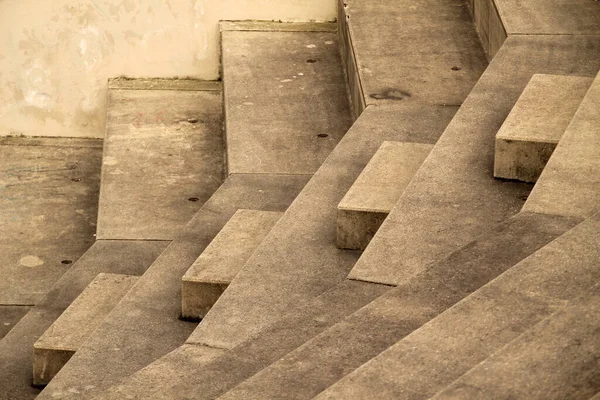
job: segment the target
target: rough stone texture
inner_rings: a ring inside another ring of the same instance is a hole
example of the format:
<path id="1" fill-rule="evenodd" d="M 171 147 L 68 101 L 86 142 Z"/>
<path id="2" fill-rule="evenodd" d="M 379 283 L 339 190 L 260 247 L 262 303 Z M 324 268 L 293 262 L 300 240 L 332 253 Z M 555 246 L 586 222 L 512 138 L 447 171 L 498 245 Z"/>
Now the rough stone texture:
<path id="1" fill-rule="evenodd" d="M 523 209 L 529 211 L 586 218 L 600 211 L 600 133 L 600 74 L 598 74 L 585 96 L 567 129 L 547 164 Z"/>
<path id="2" fill-rule="evenodd" d="M 236 211 L 241 208 L 275 211 L 284 211 L 308 180 L 308 176 L 276 175 L 236 175 L 231 175 L 182 230 L 179 237 L 170 244 L 99 327 L 39 396 L 40 400 L 60 396 L 64 399 L 88 398 L 172 351 L 184 343 L 196 325 L 179 319 L 181 307 L 180 289 L 182 276 Z"/>
<path id="3" fill-rule="evenodd" d="M 600 254 L 600 214 L 583 222 L 547 245 L 465 299 L 374 358 L 325 391 L 317 399 L 346 398 L 363 398 L 376 392 L 381 399 L 424 399 L 430 397 L 540 321 L 554 312 L 556 308 L 590 290 L 600 279 L 598 261 Z"/>
<path id="4" fill-rule="evenodd" d="M 404 190 L 433 147 L 433 144 L 408 143 L 385 141 L 377 151 L 338 205 L 337 232 L 337 243 L 340 248 L 363 250 L 367 245 L 387 215 L 401 196 Z"/>
<path id="5" fill-rule="evenodd" d="M 517 36 L 509 37 L 464 103 L 366 250 L 349 276 L 354 279 L 391 284 L 401 284 L 432 263 L 447 256 L 451 252 L 520 210 L 531 188 L 529 184 L 499 181 L 493 178 L 493 157 L 494 137 L 503 122 L 534 73 L 594 76 L 600 68 L 600 42 L 596 36 Z"/>
<path id="6" fill-rule="evenodd" d="M 425 143 L 433 143 L 454 114 L 456 108 L 407 103 L 400 108 L 385 106 L 368 108 L 355 123 L 280 220 L 199 325 L 190 339 L 194 343 L 230 349 L 252 337 L 277 320 L 285 313 L 292 312 L 320 294 L 344 280 L 359 255 L 355 252 L 339 250 L 336 245 L 336 227 L 337 205 L 383 141 L 389 140 Z"/>
<path id="7" fill-rule="evenodd" d="M 297 399 L 311 398 L 457 302 L 514 265 L 576 224 L 572 219 L 534 214 L 519 214 L 496 227 L 490 234 L 458 250 L 445 260 L 434 265 L 408 283 L 393 289 L 336 325 L 290 353 L 229 392 L 224 398 L 254 399 L 277 398 L 280 393 L 286 392 L 286 398 Z"/>
<path id="8" fill-rule="evenodd" d="M 329 32 L 265 32 L 223 31 L 222 36 L 222 54 L 227 137 L 228 173 L 313 174 L 349 128 L 351 122 L 343 72 L 340 63 L 336 34 Z"/>
<path id="9" fill-rule="evenodd" d="M 433 399 L 518 399 L 558 400 L 569 399 L 588 399 L 600 389 L 600 372 L 598 368 L 598 360 L 600 356 L 600 343 L 597 336 L 600 331 L 600 285 L 581 298 L 572 302 L 539 324 L 468 372 L 439 393 Z"/>
<path id="10" fill-rule="evenodd" d="M 304 342 L 389 290 L 388 286 L 346 280 L 333 289 L 311 300 L 295 312 L 286 315 L 259 335 L 228 351 L 221 350 L 222 354 L 212 359 L 190 357 L 190 354 L 214 354 L 215 348 L 193 344 L 186 344 L 111 388 L 96 399 L 145 399 L 149 396 L 154 398 L 187 399 L 192 392 L 195 399 L 213 399 L 232 387 L 274 362 Z"/>
<path id="11" fill-rule="evenodd" d="M 98 239 L 172 240 L 193 215 L 222 183 L 223 171 L 222 105 L 220 91 L 142 90 L 113 90 L 109 91 L 98 220 Z"/>
<path id="12" fill-rule="evenodd" d="M 18 322 L 31 308 L 30 306 L 12 306 L 0 305 L 0 339 L 2 339 Z"/>
<path id="13" fill-rule="evenodd" d="M 0 138 L 0 305 L 35 305 L 51 287 L 94 242 L 102 142 L 98 140 L 47 138 Z"/>
<path id="14" fill-rule="evenodd" d="M 19 400 L 32 399 L 40 391 L 31 387 L 32 380 L 33 346 L 35 342 L 98 274 L 104 272 L 131 275 L 141 275 L 167 246 L 168 242 L 154 241 L 111 241 L 99 240 L 94 243 L 84 255 L 80 257 L 35 306 L 0 342 L 0 382 L 2 382 L 2 400 Z"/>
<path id="15" fill-rule="evenodd" d="M 46 385 L 66 363 L 71 356 L 75 353 L 137 280 L 138 276 L 100 273 L 34 344 L 33 385 Z"/>
<path id="16" fill-rule="evenodd" d="M 473 20 L 477 28 L 478 34 L 490 61 L 493 58 L 507 38 L 507 34 L 497 8 L 494 0 L 469 0 L 471 9 Z"/>
<path id="17" fill-rule="evenodd" d="M 282 212 L 240 209 L 234 214 L 185 274 L 182 279 L 182 317 L 187 318 L 199 318 L 203 317 L 240 270 L 272 228 L 282 216 Z"/>
<path id="18" fill-rule="evenodd" d="M 569 76 L 534 74 L 496 135 L 494 165 L 494 176 L 498 178 L 514 179 L 526 182 L 535 182 L 541 173 L 559 141 L 573 117 L 592 82 L 593 78 Z"/>

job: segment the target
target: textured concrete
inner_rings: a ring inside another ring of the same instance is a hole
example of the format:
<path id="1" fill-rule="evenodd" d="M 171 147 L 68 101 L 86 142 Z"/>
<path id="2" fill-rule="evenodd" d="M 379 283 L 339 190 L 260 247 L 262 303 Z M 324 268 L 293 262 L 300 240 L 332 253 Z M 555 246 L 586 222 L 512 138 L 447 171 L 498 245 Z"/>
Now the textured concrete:
<path id="1" fill-rule="evenodd" d="M 2 339 L 31 308 L 30 306 L 12 306 L 0 305 L 0 339 Z"/>
<path id="2" fill-rule="evenodd" d="M 355 313 L 287 355 L 229 392 L 224 398 L 248 399 L 277 398 L 280 393 L 286 392 L 286 398 L 295 399 L 311 398 L 419 327 L 555 238 L 576 224 L 572 219 L 534 214 L 519 214 L 498 226 L 488 235 L 458 250 L 445 260 L 434 265 L 408 283 L 393 289 Z"/>
<path id="3" fill-rule="evenodd" d="M 282 212 L 265 211 L 240 209 L 230 219 L 185 274 L 182 279 L 182 314 L 184 318 L 194 319 L 202 318 L 235 277 L 252 254 L 283 214 Z"/>
<path id="4" fill-rule="evenodd" d="M 433 399 L 531 399 L 545 400 L 588 399 L 600 389 L 600 379 L 598 367 L 598 360 L 600 356 L 600 344 L 598 336 L 600 329 L 600 287 L 597 286 L 581 298 L 572 302 L 549 317 L 481 363 L 436 395 Z"/>
<path id="5" fill-rule="evenodd" d="M 51 399 L 57 396 L 67 399 L 83 397 L 88 398 L 172 351 L 184 343 L 197 324 L 179 320 L 181 305 L 180 289 L 182 276 L 236 211 L 241 208 L 281 212 L 285 210 L 308 180 L 308 176 L 272 175 L 231 175 L 182 230 L 179 237 L 170 244 L 69 362 L 55 377 L 40 395 L 39 399 Z"/>
<path id="6" fill-rule="evenodd" d="M 494 165 L 494 176 L 498 178 L 513 179 L 526 182 L 535 182 L 543 170 L 548 160 L 573 117 L 592 82 L 593 78 L 569 76 L 534 74 L 496 135 Z"/>
<path id="7" fill-rule="evenodd" d="M 436 0 L 387 0 L 372 2 L 349 0 L 345 3 L 345 14 L 366 104 L 397 103 L 409 100 L 441 105 L 461 105 L 486 66 L 486 59 L 471 18 L 467 1 L 440 2 Z M 385 26 L 396 27 L 388 29 L 381 29 Z"/>
<path id="8" fill-rule="evenodd" d="M 221 184 L 223 170 L 222 104 L 220 91 L 156 90 L 113 90 L 109 91 L 99 208 L 97 238 L 105 239 L 172 240 L 193 215 Z"/>
<path id="9" fill-rule="evenodd" d="M 465 299 L 351 373 L 317 397 L 321 399 L 342 398 L 364 398 L 375 392 L 380 399 L 425 399 L 433 395 L 479 363 L 554 312 L 567 301 L 577 298 L 595 286 L 600 276 L 597 264 L 600 254 L 600 214 L 583 222 L 547 245 Z"/>
<path id="10" fill-rule="evenodd" d="M 0 382 L 2 382 L 2 400 L 20 400 L 31 399 L 40 391 L 31 387 L 32 380 L 33 346 L 35 342 L 98 274 L 104 272 L 131 275 L 141 275 L 167 246 L 167 242 L 153 241 L 100 241 L 95 242 L 86 253 L 77 260 L 36 305 L 0 342 Z"/>
<path id="11" fill-rule="evenodd" d="M 149 396 L 154 398 L 187 399 L 192 392 L 195 399 L 213 399 L 232 387 L 264 368 L 304 342 L 387 291 L 391 288 L 387 286 L 346 280 L 335 288 L 311 300 L 295 312 L 285 316 L 258 336 L 243 343 L 230 351 L 221 350 L 222 354 L 207 360 L 204 356 L 212 356 L 217 349 L 201 345 L 186 344 L 103 393 L 97 399 L 145 399 Z M 202 358 L 189 356 L 202 355 Z"/>
<path id="12" fill-rule="evenodd" d="M 227 161 L 229 173 L 313 174 L 343 136 L 351 124 L 350 114 L 341 62 L 337 47 L 336 33 L 327 32 L 287 32 L 223 31 L 222 36 L 222 56 L 227 137 Z"/>
<path id="13" fill-rule="evenodd" d="M 338 205 L 337 228 L 337 243 L 340 248 L 363 250 L 367 245 L 387 215 L 401 196 L 404 190 L 433 147 L 433 144 L 408 143 L 385 141 L 377 151 Z"/>
<path id="14" fill-rule="evenodd" d="M 493 178 L 494 137 L 534 73 L 594 76 L 600 68 L 600 41 L 594 36 L 517 36 L 509 37 L 456 115 L 368 247 L 349 276 L 354 279 L 391 284 L 400 284 L 435 262 L 520 210 L 532 186 L 522 183 L 502 182 Z"/>
<path id="15" fill-rule="evenodd" d="M 114 307 L 134 284 L 138 280 L 137 276 L 101 273 L 96 277 L 34 344 L 33 385 L 46 385 L 80 347 Z"/>
<path id="16" fill-rule="evenodd" d="M 277 320 L 285 313 L 291 312 L 338 283 L 344 280 L 357 259 L 357 252 L 343 251 L 336 247 L 336 227 L 337 205 L 381 144 L 385 140 L 427 143 L 433 143 L 455 113 L 456 108 L 427 106 L 407 103 L 400 110 L 396 107 L 375 107 L 367 109 L 348 132 L 253 255 L 196 329 L 190 339 L 194 343 L 230 349 L 252 337 Z"/>
<path id="17" fill-rule="evenodd" d="M 506 39 L 507 34 L 497 9 L 495 0 L 469 0 L 473 19 L 476 26 L 482 43 L 490 61 L 494 57 Z"/>
<path id="18" fill-rule="evenodd" d="M 567 129 L 546 166 L 525 205 L 524 210 L 553 214 L 575 216 L 582 218 L 589 217 L 600 210 L 600 133 L 600 112 L 600 74 L 598 74 L 585 96 Z"/>
<path id="19" fill-rule="evenodd" d="M 49 138 L 28 138 L 15 137 L 0 139 L 0 305 L 35 305 L 51 287 L 94 242 L 102 142 L 97 140 Z"/>
<path id="20" fill-rule="evenodd" d="M 220 21 L 219 26 L 220 32 L 229 31 L 250 31 L 273 32 L 336 32 L 338 26 L 334 23 L 328 22 L 302 22 L 298 21 L 294 22 L 290 22 L 261 20 L 248 20 L 244 21 Z"/>

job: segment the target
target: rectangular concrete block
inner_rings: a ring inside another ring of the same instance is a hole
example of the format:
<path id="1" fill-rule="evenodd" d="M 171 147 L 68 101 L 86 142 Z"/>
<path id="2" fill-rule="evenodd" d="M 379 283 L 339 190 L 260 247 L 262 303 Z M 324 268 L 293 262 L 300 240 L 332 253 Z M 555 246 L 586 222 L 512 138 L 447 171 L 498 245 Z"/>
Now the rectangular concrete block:
<path id="1" fill-rule="evenodd" d="M 433 147 L 432 143 L 430 144 L 385 141 L 381 146 L 351 187 L 338 206 L 337 223 L 337 243 L 339 248 L 364 250 L 381 224 L 398 200 Z"/>
<path id="2" fill-rule="evenodd" d="M 593 79 L 588 77 L 535 74 L 531 79 L 496 135 L 494 167 L 494 176 L 498 178 L 511 179 L 527 182 L 535 182 L 541 173 L 578 108 Z"/>
<path id="3" fill-rule="evenodd" d="M 100 324 L 108 314 L 137 281 L 138 277 L 126 275 L 100 273 L 37 341 L 34 345 L 33 378 L 33 385 L 47 385 Z"/>
<path id="4" fill-rule="evenodd" d="M 185 274 L 182 279 L 182 317 L 189 319 L 198 319 L 203 317 L 217 300 L 280 218 L 284 212 L 253 210 L 241 209 L 236 212 Z"/>

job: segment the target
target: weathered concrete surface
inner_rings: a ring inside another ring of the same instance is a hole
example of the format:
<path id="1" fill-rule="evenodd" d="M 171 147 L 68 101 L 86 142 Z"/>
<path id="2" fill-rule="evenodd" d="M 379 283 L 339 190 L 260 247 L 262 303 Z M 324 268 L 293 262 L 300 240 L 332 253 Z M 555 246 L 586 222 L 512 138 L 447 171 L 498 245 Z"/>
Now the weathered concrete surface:
<path id="1" fill-rule="evenodd" d="M 2 400 L 20 400 L 31 399 L 40 392 L 31 386 L 32 380 L 33 346 L 35 342 L 98 274 L 104 272 L 131 275 L 141 275 L 167 246 L 167 242 L 153 241 L 107 241 L 101 240 L 95 242 L 86 253 L 77 260 L 36 305 L 0 342 L 0 382 L 2 382 Z"/>
<path id="2" fill-rule="evenodd" d="M 600 253 L 600 214 L 583 222 L 547 245 L 465 299 L 351 373 L 317 397 L 321 399 L 342 398 L 364 398 L 375 392 L 381 399 L 425 399 L 433 395 L 479 363 L 554 312 L 567 301 L 577 298 L 595 286 L 600 278 L 598 263 Z"/>
<path id="3" fill-rule="evenodd" d="M 389 290 L 388 286 L 346 280 L 333 289 L 311 300 L 295 312 L 286 315 L 259 335 L 241 344 L 230 351 L 219 350 L 223 353 L 209 360 L 203 356 L 212 356 L 217 349 L 202 345 L 186 344 L 111 388 L 94 399 L 144 399 L 149 398 L 188 399 L 192 393 L 195 399 L 214 399 L 224 392 L 278 359 L 310 338 Z"/>
<path id="4" fill-rule="evenodd" d="M 391 210 L 401 196 L 404 190 L 433 147 L 433 144 L 409 143 L 385 141 L 377 151 L 338 205 L 337 228 L 337 243 L 339 248 L 364 250 L 384 219 Z"/>
<path id="5" fill-rule="evenodd" d="M 243 266 L 283 214 L 282 212 L 239 209 L 230 219 L 185 274 L 182 279 L 182 317 L 187 318 L 202 318 L 235 277 Z"/>
<path id="6" fill-rule="evenodd" d="M 277 398 L 279 393 L 286 392 L 286 398 L 297 399 L 311 398 L 451 306 L 575 225 L 576 221 L 566 218 L 533 214 L 519 214 L 494 228 L 491 233 L 458 250 L 446 259 L 432 266 L 406 284 L 393 289 L 285 356 L 229 392 L 224 399 Z"/>
<path id="7" fill-rule="evenodd" d="M 469 12 L 467 1 L 440 2 L 435 0 L 390 0 L 371 2 L 347 0 L 345 13 L 366 104 L 396 103 L 412 100 L 441 105 L 460 105 L 466 97 L 485 68 L 487 62 Z M 392 26 L 396 29 L 382 29 L 382 26 Z"/>
<path id="8" fill-rule="evenodd" d="M 494 165 L 494 176 L 498 178 L 513 179 L 526 182 L 535 182 L 543 170 L 548 160 L 573 117 L 592 82 L 593 78 L 570 76 L 534 74 L 496 135 Z"/>
<path id="9" fill-rule="evenodd" d="M 94 242 L 102 142 L 97 140 L 46 138 L 1 138 L 0 143 L 0 305 L 34 305 Z"/>
<path id="10" fill-rule="evenodd" d="M 96 277 L 34 344 L 33 385 L 46 385 L 66 363 L 71 356 L 76 352 L 125 294 L 134 284 L 138 280 L 137 276 L 101 273 Z"/>
<path id="11" fill-rule="evenodd" d="M 507 37 L 507 34 L 497 9 L 495 0 L 469 0 L 472 16 L 481 40 L 483 46 L 486 51 L 489 61 L 493 58 L 501 47 Z"/>
<path id="12" fill-rule="evenodd" d="M 351 124 L 351 119 L 343 72 L 337 46 L 336 34 L 329 32 L 280 32 L 222 31 L 222 55 L 227 138 L 228 173 L 313 174 L 343 136 Z"/>
<path id="13" fill-rule="evenodd" d="M 195 343 L 230 349 L 252 337 L 277 320 L 284 314 L 293 311 L 315 297 L 344 280 L 357 259 L 358 253 L 338 249 L 336 243 L 336 227 L 337 205 L 381 144 L 385 140 L 425 143 L 433 143 L 455 113 L 456 108 L 407 103 L 400 108 L 387 106 L 368 108 L 352 127 L 263 242 L 199 325 L 189 340 Z"/>
<path id="14" fill-rule="evenodd" d="M 494 137 L 533 74 L 537 73 L 588 76 L 595 76 L 600 66 L 600 42 L 596 36 L 517 36 L 509 37 L 464 103 L 373 239 L 349 276 L 354 279 L 391 284 L 402 284 L 434 262 L 445 257 L 457 248 L 466 244 L 496 224 L 515 214 L 521 209 L 531 187 L 524 183 L 501 182 L 493 178 Z"/>
<path id="15" fill-rule="evenodd" d="M 598 286 L 581 298 L 575 300 L 543 321 L 475 367 L 432 398 L 435 399 L 506 399 L 510 398 L 548 400 L 577 399 L 588 399 L 600 389 L 598 362 L 600 355 L 600 344 L 598 336 L 600 329 L 600 287 Z"/>
<path id="16" fill-rule="evenodd" d="M 31 308 L 30 306 L 14 306 L 0 305 L 0 339 L 2 339 Z"/>
<path id="17" fill-rule="evenodd" d="M 179 319 L 181 308 L 180 288 L 182 276 L 236 211 L 241 208 L 283 212 L 293 200 L 308 180 L 308 176 L 250 174 L 246 175 L 231 175 L 182 230 L 179 237 L 170 244 L 68 363 L 55 377 L 40 395 L 39 399 L 50 399 L 60 395 L 63 399 L 88 398 L 172 351 L 184 343 L 196 325 Z"/>
<path id="18" fill-rule="evenodd" d="M 584 218 L 589 217 L 600 210 L 600 111 L 600 74 L 598 74 L 585 96 L 568 127 L 541 175 L 523 209 L 528 211 L 573 216 Z"/>
<path id="19" fill-rule="evenodd" d="M 156 90 L 110 90 L 109 93 L 98 218 L 98 239 L 107 239 L 172 240 L 193 215 L 221 184 L 223 175 L 222 99 L 220 91 Z"/>

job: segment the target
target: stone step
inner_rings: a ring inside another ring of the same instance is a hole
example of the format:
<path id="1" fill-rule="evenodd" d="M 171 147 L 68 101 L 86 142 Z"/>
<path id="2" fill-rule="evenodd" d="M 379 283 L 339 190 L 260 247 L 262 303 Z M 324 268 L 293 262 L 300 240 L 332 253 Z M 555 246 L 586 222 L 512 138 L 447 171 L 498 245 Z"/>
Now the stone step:
<path id="1" fill-rule="evenodd" d="M 14 327 L 0 342 L 0 382 L 2 382 L 2 391 L 8 399 L 31 399 L 39 393 L 39 389 L 32 387 L 33 346 L 36 341 L 99 273 L 110 273 L 130 275 L 142 275 L 167 246 L 169 242 L 161 241 L 122 241 L 98 240 L 88 249 L 54 285 L 46 294 Z"/>
<path id="2" fill-rule="evenodd" d="M 221 83 L 189 80 L 141 80 L 134 85 L 131 80 L 116 79 L 109 81 L 107 112 L 98 218 L 97 239 L 157 240 L 172 240 L 193 215 L 221 184 L 224 172 Z"/>
<path id="3" fill-rule="evenodd" d="M 201 319 L 208 311 L 221 295 L 272 228 L 282 216 L 282 212 L 239 209 L 230 219 L 183 276 L 181 289 L 182 297 L 182 317 L 189 319 Z"/>
<path id="4" fill-rule="evenodd" d="M 274 23 L 230 23 L 221 25 L 221 46 L 227 137 L 227 163 L 229 173 L 313 174 L 346 132 L 351 123 L 343 72 L 340 63 L 334 24 Z"/>
<path id="5" fill-rule="evenodd" d="M 36 342 L 33 347 L 34 354 L 33 371 L 33 385 L 46 385 L 67 362 L 101 323 L 108 314 L 134 284 L 138 280 L 137 276 L 101 273 L 95 278 Z"/>
<path id="6" fill-rule="evenodd" d="M 535 182 L 541 173 L 577 109 L 593 80 L 593 78 L 569 76 L 534 74 L 496 135 L 494 165 L 494 176 L 498 178 L 513 179 L 525 182 Z"/>
<path id="7" fill-rule="evenodd" d="M 503 399 L 514 398 L 548 400 L 577 399 L 588 399 L 600 389 L 600 381 L 598 377 L 598 359 L 600 355 L 600 344 L 598 336 L 600 329 L 600 286 L 596 286 L 582 297 L 572 302 L 534 327 L 478 365 L 432 398 L 436 400 L 465 398 L 474 399 Z"/>
<path id="8" fill-rule="evenodd" d="M 600 133 L 600 112 L 600 72 L 589 88 L 559 143 L 524 206 L 523 210 L 561 215 L 576 216 L 582 218 L 589 217 L 600 210 Z"/>
<path id="9" fill-rule="evenodd" d="M 181 278 L 192 264 L 236 211 L 241 208 L 281 212 L 285 210 L 308 180 L 308 176 L 298 175 L 233 174 L 229 177 L 181 231 L 179 237 L 170 244 L 80 349 L 37 397 L 41 400 L 60 396 L 64 399 L 88 398 L 168 353 L 184 343 L 196 325 L 179 319 L 181 310 Z"/>
<path id="10" fill-rule="evenodd" d="M 600 43 L 592 36 L 577 36 L 563 35 L 551 36 L 537 35 L 527 36 L 515 35 L 508 38 L 467 98 L 405 191 L 402 197 L 388 216 L 349 276 L 353 279 L 396 285 L 407 281 L 433 263 L 448 256 L 451 252 L 475 239 L 495 225 L 520 211 L 531 189 L 531 184 L 501 181 L 493 178 L 494 139 L 495 135 L 534 73 L 585 76 L 595 76 L 600 62 Z"/>
<path id="11" fill-rule="evenodd" d="M 573 219 L 535 214 L 519 214 L 496 227 L 491 233 L 457 251 L 445 260 L 437 263 L 407 283 L 393 289 L 336 325 L 299 347 L 227 393 L 223 398 L 231 399 L 260 398 L 277 398 L 279 393 L 285 392 L 291 398 L 300 399 L 311 398 L 425 323 L 546 244 L 576 224 Z"/>
<path id="12" fill-rule="evenodd" d="M 406 187 L 433 147 L 432 144 L 397 142 L 387 141 L 382 144 L 341 201 L 338 206 L 337 223 L 337 244 L 339 248 L 364 250 L 379 227 L 399 199 Z"/>
<path id="13" fill-rule="evenodd" d="M 600 254 L 600 214 L 588 219 L 550 243 L 497 278 L 375 357 L 333 385 L 316 398 L 321 399 L 344 398 L 364 398 L 375 392 L 381 399 L 427 398 L 433 395 L 492 354 L 553 313 L 567 301 L 575 299 L 592 288 L 600 277 L 600 270 L 597 264 Z"/>

